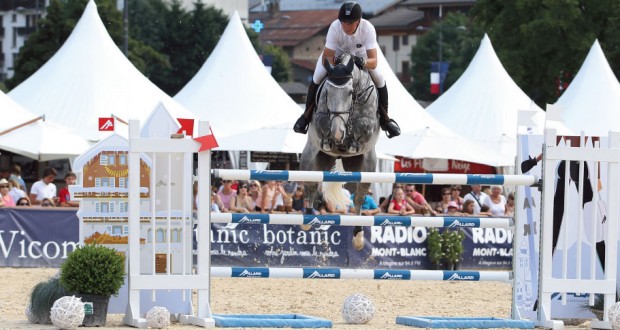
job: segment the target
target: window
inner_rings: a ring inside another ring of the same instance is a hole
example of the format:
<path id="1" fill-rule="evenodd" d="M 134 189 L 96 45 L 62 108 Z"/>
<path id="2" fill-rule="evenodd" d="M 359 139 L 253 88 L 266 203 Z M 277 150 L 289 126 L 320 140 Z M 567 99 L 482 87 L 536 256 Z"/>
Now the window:
<path id="1" fill-rule="evenodd" d="M 393 49 L 394 51 L 398 51 L 400 46 L 400 39 L 398 35 L 394 35 L 396 36 L 393 36 Z"/>
<path id="2" fill-rule="evenodd" d="M 177 243 L 181 242 L 181 229 L 173 229 L 171 233 L 171 237 L 170 239 L 172 243 Z"/>
<path id="3" fill-rule="evenodd" d="M 404 45 L 408 45 L 409 43 L 409 37 L 408 35 L 404 35 L 402 38 L 402 44 Z"/>
<path id="4" fill-rule="evenodd" d="M 119 177 L 118 179 L 119 183 L 118 181 L 118 187 L 121 188 L 127 188 L 126 181 L 127 178 L 123 177 Z"/>
<path id="5" fill-rule="evenodd" d="M 119 164 L 122 165 L 127 165 L 127 156 L 126 154 L 122 154 L 120 155 L 119 156 Z"/>
<path id="6" fill-rule="evenodd" d="M 165 234 L 163 229 L 157 229 L 156 234 L 156 243 L 165 243 Z"/>
<path id="7" fill-rule="evenodd" d="M 108 177 L 108 183 L 110 187 L 115 187 L 115 179 L 114 177 L 110 177 L 109 179 Z"/>
<path id="8" fill-rule="evenodd" d="M 112 229 L 112 234 L 115 236 L 119 236 L 123 234 L 123 227 L 121 226 L 113 226 Z"/>
<path id="9" fill-rule="evenodd" d="M 108 156 L 103 154 L 101 154 L 100 157 L 100 165 L 108 165 Z"/>
<path id="10" fill-rule="evenodd" d="M 101 187 L 101 178 L 97 177 L 95 179 L 95 187 Z"/>
<path id="11" fill-rule="evenodd" d="M 128 212 L 128 202 L 119 202 L 119 212 L 124 213 L 124 212 Z"/>
<path id="12" fill-rule="evenodd" d="M 108 158 L 108 164 L 111 165 L 115 165 L 115 157 L 116 159 L 115 155 L 109 155 Z"/>

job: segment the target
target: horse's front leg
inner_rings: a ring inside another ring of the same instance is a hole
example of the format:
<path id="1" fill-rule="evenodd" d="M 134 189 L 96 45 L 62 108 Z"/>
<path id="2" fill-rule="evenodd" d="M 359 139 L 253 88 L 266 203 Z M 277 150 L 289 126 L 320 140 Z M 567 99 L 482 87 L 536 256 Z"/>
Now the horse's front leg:
<path id="1" fill-rule="evenodd" d="M 362 214 L 361 208 L 364 202 L 367 193 L 371 183 L 359 183 L 356 188 L 354 200 L 354 205 L 356 213 L 358 216 Z M 352 241 L 353 247 L 357 250 L 361 250 L 364 245 L 364 234 L 362 226 L 355 226 L 353 232 L 353 237 Z"/>

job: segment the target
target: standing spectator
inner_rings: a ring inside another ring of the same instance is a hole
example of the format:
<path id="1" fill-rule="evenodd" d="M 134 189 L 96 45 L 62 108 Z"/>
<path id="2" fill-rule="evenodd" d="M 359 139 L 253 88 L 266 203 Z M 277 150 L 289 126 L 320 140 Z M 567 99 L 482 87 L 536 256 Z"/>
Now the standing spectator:
<path id="1" fill-rule="evenodd" d="M 18 184 L 19 182 L 19 187 L 22 191 L 26 191 L 27 190 L 25 182 L 21 176 L 21 168 L 18 164 L 14 164 L 11 169 L 11 173 L 9 179 L 9 181 L 13 180 L 17 180 Z"/>
<path id="2" fill-rule="evenodd" d="M 408 215 L 416 213 L 413 208 L 407 201 L 405 198 L 405 195 L 402 188 L 395 189 L 393 194 L 394 196 L 388 207 L 388 214 Z"/>
<path id="3" fill-rule="evenodd" d="M 451 188 L 451 200 L 455 202 L 457 205 L 459 211 L 461 211 L 463 206 L 464 200 L 460 195 L 462 188 L 460 185 L 452 185 Z"/>
<path id="4" fill-rule="evenodd" d="M 36 182 L 32 185 L 29 198 L 30 198 L 32 205 L 41 205 L 42 200 L 45 198 L 52 200 L 56 198 L 57 188 L 53 182 L 57 175 L 57 171 L 51 167 L 49 167 L 44 170 L 42 179 Z"/>
<path id="5" fill-rule="evenodd" d="M 27 197 L 27 195 L 25 191 L 19 188 L 20 185 L 19 185 L 18 181 L 13 179 L 14 180 L 9 180 L 11 187 L 9 194 L 10 194 L 14 201 L 18 201 L 20 198 Z"/>
<path id="6" fill-rule="evenodd" d="M 471 192 L 465 195 L 464 199 L 465 201 L 470 200 L 474 201 L 474 215 L 479 214 L 483 205 L 490 205 L 489 196 L 485 193 L 481 191 L 482 186 L 480 184 L 471 185 Z"/>
<path id="7" fill-rule="evenodd" d="M 490 200 L 491 202 L 489 206 L 489 211 L 492 215 L 498 217 L 506 215 L 506 198 L 501 194 L 503 190 L 502 186 L 496 185 L 491 186 L 491 191 Z"/>
<path id="8" fill-rule="evenodd" d="M 219 197 L 223 206 L 223 208 L 221 208 L 221 212 L 228 213 L 229 211 L 230 201 L 232 197 L 236 195 L 236 191 L 231 187 L 232 185 L 232 181 L 230 180 L 223 180 L 221 189 L 216 193 Z"/>
<path id="9" fill-rule="evenodd" d="M 371 197 L 373 193 L 370 187 L 367 193 L 364 198 L 364 201 L 361 207 L 361 215 L 375 215 L 381 212 L 380 208 L 377 205 L 372 197 Z M 354 203 L 355 194 L 351 194 L 351 199 Z M 355 212 L 355 210 L 352 211 Z"/>
<path id="10" fill-rule="evenodd" d="M 2 178 L 1 180 L 0 178 L 0 196 L 1 194 L 0 203 L 1 201 L 0 207 L 12 207 L 16 206 L 15 202 L 11 196 L 10 193 L 10 187 L 11 187 L 9 183 L 6 179 Z"/>
<path id="11" fill-rule="evenodd" d="M 69 185 L 76 185 L 76 174 L 70 171 L 65 174 L 65 181 L 66 185 L 59 193 L 59 206 L 64 207 L 79 207 L 80 203 L 78 200 L 71 200 L 69 189 Z"/>
<path id="12" fill-rule="evenodd" d="M 270 213 L 271 211 L 273 201 L 275 196 L 276 188 L 276 184 L 274 180 L 268 180 L 264 186 L 263 184 L 262 191 L 262 196 L 261 209 L 263 213 Z"/>
<path id="13" fill-rule="evenodd" d="M 253 203 L 251 198 L 248 194 L 248 183 L 241 180 L 238 184 L 237 195 L 232 197 L 230 201 L 229 209 L 233 212 L 240 213 L 250 213 L 253 209 Z"/>

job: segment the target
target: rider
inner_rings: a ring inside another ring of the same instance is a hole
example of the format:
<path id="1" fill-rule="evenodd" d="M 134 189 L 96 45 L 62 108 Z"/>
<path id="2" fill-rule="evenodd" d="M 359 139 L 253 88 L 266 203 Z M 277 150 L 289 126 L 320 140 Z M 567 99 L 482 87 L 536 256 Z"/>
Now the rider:
<path id="1" fill-rule="evenodd" d="M 367 68 L 377 88 L 378 94 L 380 123 L 382 130 L 386 131 L 389 138 L 400 135 L 399 125 L 392 119 L 388 118 L 388 95 L 386 83 L 381 73 L 377 67 L 377 50 L 378 46 L 375 28 L 370 22 L 362 18 L 362 7 L 354 1 L 347 1 L 340 7 L 338 18 L 331 25 L 327 34 L 325 48 L 317 62 L 313 77 L 309 87 L 306 102 L 306 108 L 304 112 L 294 125 L 294 132 L 306 134 L 316 103 L 316 96 L 318 87 L 328 73 L 323 65 L 323 58 L 328 59 L 333 65 L 335 57 L 344 53 L 350 53 L 354 55 L 355 64 L 361 69 Z"/>

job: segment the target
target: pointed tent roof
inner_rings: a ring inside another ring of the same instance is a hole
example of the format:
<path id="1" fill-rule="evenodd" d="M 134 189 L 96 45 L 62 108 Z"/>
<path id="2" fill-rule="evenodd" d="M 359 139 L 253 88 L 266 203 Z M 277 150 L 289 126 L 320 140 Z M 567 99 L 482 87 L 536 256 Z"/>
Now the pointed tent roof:
<path id="1" fill-rule="evenodd" d="M 538 107 L 514 82 L 504 68 L 492 47 L 489 37 L 485 34 L 481 42 L 479 49 L 466 70 L 453 86 L 428 107 L 427 111 L 441 122 L 458 133 L 478 143 L 511 156 L 516 156 L 516 145 L 518 129 L 518 110 L 531 110 L 536 112 L 534 119 L 536 126 L 531 129 L 537 133 L 542 133 L 545 115 L 543 110 Z"/>
<path id="2" fill-rule="evenodd" d="M 126 121 L 130 119 L 145 119 L 160 101 L 178 118 L 195 118 L 192 114 L 158 88 L 137 70 L 113 42 L 99 16 L 94 1 L 90 0 L 87 5 L 83 14 L 68 39 L 52 58 L 37 71 L 9 93 L 13 99 L 36 114 L 45 114 L 47 118 L 70 128 L 77 134 L 92 141 L 98 141 L 102 135 L 98 130 L 98 117 L 108 117 L 112 114 Z"/>
<path id="3" fill-rule="evenodd" d="M 433 117 L 424 109 L 419 104 L 404 87 L 391 69 L 386 59 L 380 49 L 378 49 L 378 65 L 386 81 L 389 93 L 389 111 L 390 117 L 395 119 L 401 127 L 402 135 L 389 140 L 382 132 L 377 145 L 377 150 L 389 154 L 419 159 L 424 158 L 454 159 L 495 166 L 514 165 L 514 159 L 493 150 L 489 150 L 456 133 Z"/>
<path id="4" fill-rule="evenodd" d="M 4 134 L 0 135 L 0 149 L 7 150 L 25 156 L 42 161 L 61 159 L 75 156 L 80 154 L 86 150 L 90 145 L 86 140 L 69 132 L 66 128 L 48 121 L 27 110 L 0 91 L 0 113 L 3 119 L 0 123 L 0 132 L 7 132 Z M 68 145 L 66 141 L 73 141 Z M 15 127 L 25 125 L 18 128 Z"/>
<path id="5" fill-rule="evenodd" d="M 293 122 L 301 113 L 300 108 L 281 88 L 268 72 L 252 46 L 237 12 L 235 12 L 214 50 L 197 74 L 192 79 L 174 98 L 199 117 L 208 120 L 216 137 L 232 135 L 236 133 L 263 127 L 270 127 L 283 122 Z"/>
<path id="6" fill-rule="evenodd" d="M 577 133 L 584 131 L 586 135 L 607 135 L 609 131 L 620 131 L 620 84 L 610 67 L 599 43 L 596 39 L 579 71 L 567 89 L 554 105 L 560 108 L 560 113 L 564 120 L 564 124 L 570 129 Z"/>

